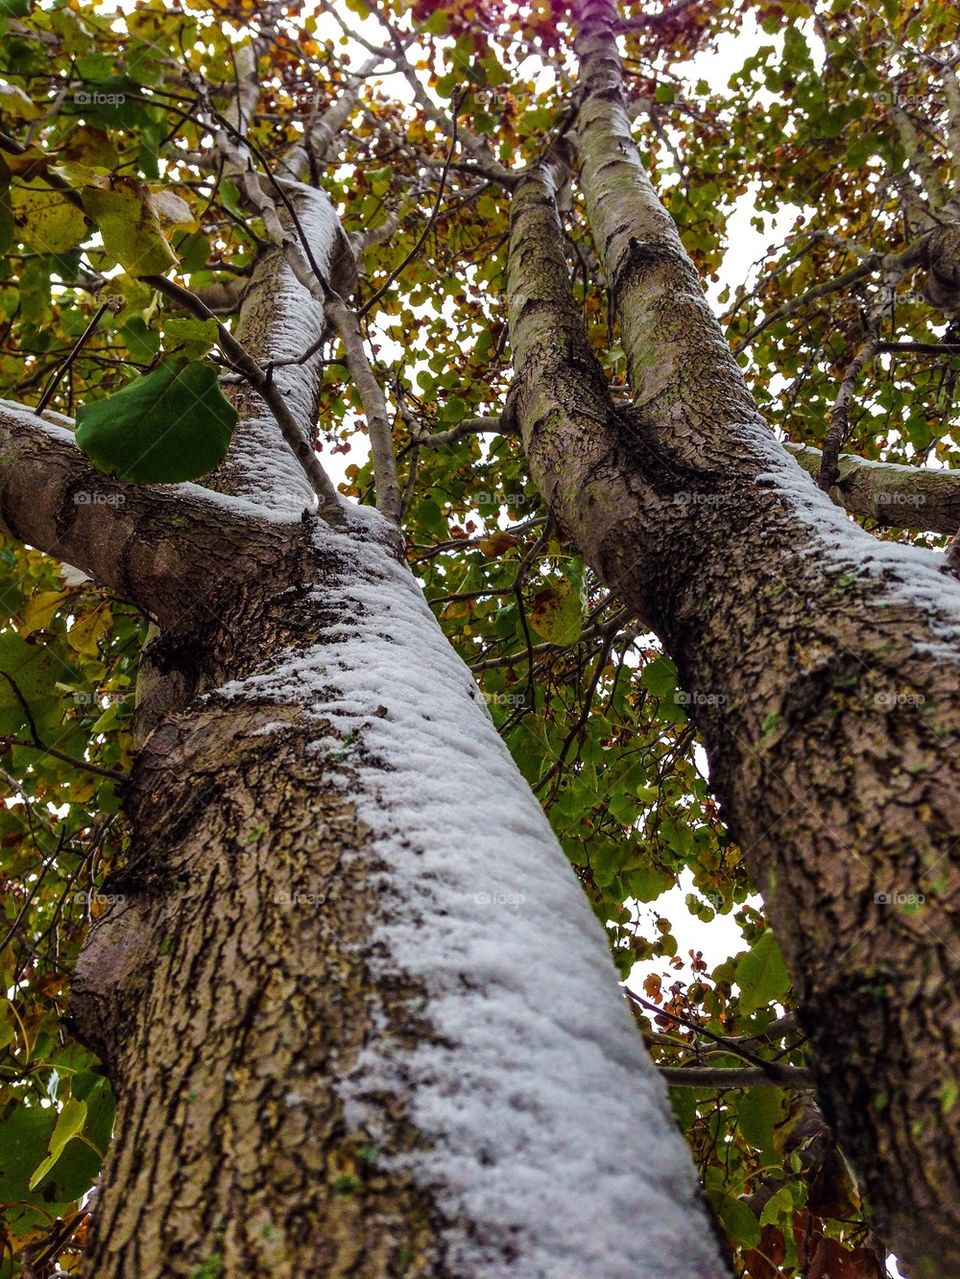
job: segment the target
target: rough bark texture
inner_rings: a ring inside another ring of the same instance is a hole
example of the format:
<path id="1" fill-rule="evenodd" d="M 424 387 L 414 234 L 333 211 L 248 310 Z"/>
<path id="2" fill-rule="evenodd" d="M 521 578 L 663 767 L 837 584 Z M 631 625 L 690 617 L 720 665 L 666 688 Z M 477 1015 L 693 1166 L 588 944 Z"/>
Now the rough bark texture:
<path id="1" fill-rule="evenodd" d="M 704 300 L 694 269 L 641 168 L 623 106 L 610 0 L 590 0 L 580 6 L 583 89 L 577 140 L 591 226 L 620 321 L 635 403 L 615 412 L 572 303 L 549 178 L 535 174 L 517 192 L 511 249 L 510 307 L 519 418 L 533 469 L 557 515 L 600 574 L 658 632 L 675 661 L 708 750 L 712 784 L 759 887 L 795 980 L 825 1111 L 857 1169 L 884 1235 L 911 1275 L 947 1278 L 960 1272 L 960 916 L 958 748 L 960 744 L 960 596 L 935 555 L 880 544 L 848 522 L 781 449 L 755 407 Z"/>
<path id="2" fill-rule="evenodd" d="M 0 525 L 22 541 L 44 548 L 50 555 L 72 563 L 71 556 L 99 581 L 147 610 L 163 624 L 197 625 L 194 614 L 205 612 L 205 598 L 216 593 L 216 583 L 226 577 L 233 579 L 268 561 L 286 538 L 279 530 L 254 517 L 244 503 L 223 501 L 196 485 L 148 488 L 125 485 L 96 471 L 74 446 L 72 421 L 48 410 L 41 418 L 26 407 L 0 401 Z"/>
<path id="3" fill-rule="evenodd" d="M 121 900 L 95 926 L 77 969 L 72 1009 L 76 1030 L 104 1058 L 119 1099 L 117 1134 L 105 1173 L 87 1273 L 99 1279 L 165 1276 L 412 1276 L 555 1279 L 561 1262 L 600 1279 L 656 1279 L 671 1256 L 691 1279 L 712 1279 L 724 1271 L 697 1196 L 694 1172 L 613 978 L 602 934 L 558 846 L 406 568 L 397 562 L 387 526 L 355 519 L 347 532 L 307 528 L 272 571 L 242 585 L 176 687 L 190 688 L 190 702 L 156 726 L 140 751 L 125 805 L 132 824 L 130 861 L 106 887 Z M 516 909 L 476 912 L 492 896 L 517 895 Z M 596 1212 L 604 1214 L 604 1232 L 589 1229 Z M 465 856 L 462 830 L 478 832 Z M 591 998 L 574 993 L 587 973 Z"/>
<path id="4" fill-rule="evenodd" d="M 409 1012 L 416 995 L 402 976 L 377 984 L 368 973 L 370 926 L 378 907 L 369 885 L 377 858 L 356 809 L 355 783 L 341 742 L 322 755 L 307 750 L 318 734 L 304 706 L 213 695 L 161 724 L 141 751 L 126 807 L 133 826 L 134 856 L 111 888 L 124 899 L 91 936 L 77 975 L 73 1008 L 79 1031 L 107 1059 L 121 1105 L 88 1272 L 98 1278 L 199 1273 L 245 1276 L 448 1274 L 437 1242 L 438 1218 L 432 1195 L 377 1164 L 420 1141 L 395 1098 L 383 1098 L 381 1146 L 347 1124 L 334 1085 L 354 1070 L 359 1052 L 373 1035 L 413 1038 L 424 1028 Z M 323 624 L 314 606 L 260 589 L 242 591 L 202 660 L 208 685 L 260 668 L 286 643 Z"/>
<path id="5" fill-rule="evenodd" d="M 960 527 L 960 472 L 869 461 L 856 455 L 841 454 L 838 460 L 839 476 L 830 496 L 852 514 L 869 518 L 881 526 L 909 529 L 953 536 Z M 819 471 L 822 459 L 820 450 L 810 446 L 787 444 L 786 448 L 807 473 L 814 475 Z"/>
<path id="6" fill-rule="evenodd" d="M 724 1269 L 702 1205 L 692 1163 L 617 986 L 603 936 L 561 849 L 400 556 L 396 534 L 379 516 L 346 508 L 336 530 L 304 510 L 311 497 L 258 397 L 239 390 L 240 423 L 227 462 L 204 489 L 124 490 L 91 472 L 62 431 L 20 412 L 0 419 L 0 469 L 5 527 L 135 596 L 162 624 L 141 660 L 140 750 L 125 794 L 130 856 L 106 890 L 120 899 L 95 925 L 79 962 L 70 1010 L 77 1033 L 102 1055 L 118 1099 L 117 1131 L 98 1195 L 87 1274 L 98 1279 L 299 1279 L 302 1275 L 392 1277 L 657 1279 L 665 1267 L 693 1279 L 715 1279 Z M 242 339 L 258 361 L 299 356 L 322 331 L 324 317 L 277 252 L 261 262 L 239 320 Z M 321 367 L 311 359 L 278 367 L 285 395 L 309 437 L 314 429 Z M 318 204 L 312 252 L 330 262 L 336 226 Z M 32 510 L 19 481 L 41 478 L 48 444 L 50 490 Z M 90 486 L 97 523 L 69 502 L 79 483 Z"/>

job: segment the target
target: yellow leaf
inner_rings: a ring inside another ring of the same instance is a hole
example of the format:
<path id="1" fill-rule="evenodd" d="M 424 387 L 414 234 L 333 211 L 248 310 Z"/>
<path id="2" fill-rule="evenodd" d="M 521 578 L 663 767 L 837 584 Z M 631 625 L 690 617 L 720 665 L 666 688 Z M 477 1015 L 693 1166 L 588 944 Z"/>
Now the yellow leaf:
<path id="1" fill-rule="evenodd" d="M 80 782 L 70 788 L 70 803 L 81 805 L 89 802 L 93 799 L 97 786 L 97 779 L 91 776 L 85 776 Z"/>
<path id="2" fill-rule="evenodd" d="M 71 132 L 64 146 L 63 153 L 67 161 L 96 168 L 107 174 L 118 166 L 119 158 L 116 146 L 105 133 L 92 127 L 80 126 Z"/>
<path id="3" fill-rule="evenodd" d="M 537 633 L 547 642 L 566 645 L 574 643 L 579 637 L 582 626 L 582 604 L 580 596 L 566 581 L 558 581 L 556 585 L 539 590 L 528 613 L 528 620 Z"/>
<path id="4" fill-rule="evenodd" d="M 179 261 L 162 233 L 161 225 L 148 190 L 134 179 L 122 178 L 84 186 L 80 193 L 84 207 L 99 227 L 106 252 L 134 277 L 165 273 Z"/>
<path id="5" fill-rule="evenodd" d="M 98 656 L 98 641 L 111 624 L 110 608 L 104 604 L 78 618 L 68 632 L 67 637 L 69 644 L 78 652 L 93 657 Z"/>
<path id="6" fill-rule="evenodd" d="M 480 540 L 477 544 L 484 554 L 488 556 L 499 556 L 512 547 L 519 545 L 521 539 L 504 530 L 500 530 Z"/>
<path id="7" fill-rule="evenodd" d="M 5 153 L 4 160 L 10 173 L 28 180 L 46 172 L 51 158 L 50 153 L 43 151 L 34 144 L 29 144 L 22 153 L 16 155 L 9 153 Z"/>
<path id="8" fill-rule="evenodd" d="M 27 120 L 36 119 L 41 113 L 41 108 L 31 100 L 20 87 L 5 83 L 0 83 L 0 110 L 16 119 Z"/>
<path id="9" fill-rule="evenodd" d="M 39 630 L 48 629 L 56 612 L 62 603 L 71 596 L 72 591 L 42 591 L 32 596 L 25 606 L 21 615 L 23 625 L 22 634 L 28 636 Z"/>
<path id="10" fill-rule="evenodd" d="M 77 246 L 85 237 L 87 229 L 83 211 L 67 200 L 61 192 L 47 188 L 15 187 L 11 191 L 11 200 L 15 223 L 25 244 L 44 254 L 64 253 Z"/>

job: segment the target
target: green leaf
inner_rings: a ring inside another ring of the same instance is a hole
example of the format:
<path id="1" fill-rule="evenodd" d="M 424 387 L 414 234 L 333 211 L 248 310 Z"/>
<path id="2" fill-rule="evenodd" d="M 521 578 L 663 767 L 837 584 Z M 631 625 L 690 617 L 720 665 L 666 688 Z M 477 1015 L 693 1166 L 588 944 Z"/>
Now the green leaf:
<path id="1" fill-rule="evenodd" d="M 55 683 L 63 677 L 65 666 L 45 646 L 29 643 L 13 632 L 0 634 L 0 672 L 10 678 L 0 678 L 0 734 L 18 735 L 28 727 L 27 716 L 10 682 L 12 680 L 28 705 L 35 723 L 56 707 L 60 697 Z"/>
<path id="2" fill-rule="evenodd" d="M 21 1106 L 8 1114 L 0 1127 L 0 1199 L 9 1204 L 25 1199 L 28 1192 L 31 1174 L 49 1147 L 54 1115 L 53 1110 L 36 1107 Z"/>
<path id="3" fill-rule="evenodd" d="M 174 240 L 176 252 L 180 259 L 182 272 L 187 273 L 201 270 L 207 262 L 210 252 L 210 245 L 207 237 L 200 232 L 192 232 Z"/>
<path id="4" fill-rule="evenodd" d="M 57 1200 L 71 1201 L 80 1197 L 95 1181 L 112 1134 L 115 1112 L 114 1099 L 106 1079 L 100 1077 L 90 1084 L 75 1077 L 71 1089 L 72 1096 L 78 1096 L 82 1090 L 87 1112 L 82 1131 L 83 1141 L 70 1141 L 65 1147 L 48 1185 L 53 1184 Z"/>
<path id="5" fill-rule="evenodd" d="M 222 204 L 231 212 L 239 216 L 242 214 L 239 188 L 231 179 L 223 179 L 220 184 L 218 190 L 218 196 Z"/>
<path id="6" fill-rule="evenodd" d="M 168 346 L 173 343 L 184 343 L 204 354 L 218 341 L 218 326 L 214 320 L 204 320 L 188 317 L 165 316 L 163 322 L 164 336 Z"/>
<path id="7" fill-rule="evenodd" d="M 134 380 L 112 396 L 81 407 L 77 416 L 76 442 L 96 468 L 127 483 L 174 483 L 201 478 L 213 470 L 226 454 L 238 414 L 222 394 L 213 367 L 180 358 Z"/>
<path id="8" fill-rule="evenodd" d="M 623 877 L 625 885 L 630 896 L 643 903 L 654 901 L 675 884 L 674 874 L 655 867 L 648 867 L 628 870 Z"/>
<path id="9" fill-rule="evenodd" d="M 159 335 L 149 329 L 140 315 L 134 315 L 118 330 L 122 337 L 132 358 L 139 363 L 149 363 L 159 351 L 161 344 Z"/>
<path id="10" fill-rule="evenodd" d="M 753 1248 L 760 1244 L 760 1228 L 756 1216 L 745 1201 L 731 1196 L 724 1196 L 717 1207 L 718 1214 L 733 1242 L 744 1248 Z"/>
<path id="11" fill-rule="evenodd" d="M 675 664 L 667 655 L 663 654 L 643 668 L 640 677 L 640 682 L 642 686 L 659 698 L 667 698 L 672 696 L 676 689 L 677 672 Z"/>
<path id="12" fill-rule="evenodd" d="M 770 1002 L 782 999 L 790 988 L 790 979 L 777 942 L 771 930 L 767 929 L 750 950 L 738 961 L 736 969 L 736 980 L 740 988 L 740 1012 L 747 1014 L 766 1006 Z"/>
<path id="13" fill-rule="evenodd" d="M 737 1105 L 740 1132 L 755 1147 L 763 1153 L 765 1162 L 773 1163 L 775 1158 L 774 1126 L 783 1119 L 782 1110 L 783 1093 L 780 1089 L 764 1086 L 746 1089 Z"/>
<path id="14" fill-rule="evenodd" d="M 70 1097 L 60 1112 L 49 1142 L 49 1155 L 42 1162 L 31 1177 L 28 1188 L 32 1191 L 58 1161 L 67 1143 L 82 1130 L 87 1112 L 86 1102 Z"/>
<path id="15" fill-rule="evenodd" d="M 796 1206 L 789 1188 L 783 1186 L 766 1204 L 762 1211 L 760 1220 L 762 1225 L 770 1223 L 775 1223 L 782 1217 L 789 1218 L 793 1213 Z M 763 1091 L 761 1088 L 754 1091 Z"/>
<path id="16" fill-rule="evenodd" d="M 448 22 L 447 15 L 438 8 L 423 25 L 424 31 L 437 36 L 444 35 L 446 31 Z"/>
<path id="17" fill-rule="evenodd" d="M 164 273 L 177 264 L 177 258 L 163 234 L 159 220 L 148 190 L 134 179 L 101 179 L 98 183 L 85 186 L 80 191 L 84 209 L 98 223 L 105 251 L 135 277 Z"/>

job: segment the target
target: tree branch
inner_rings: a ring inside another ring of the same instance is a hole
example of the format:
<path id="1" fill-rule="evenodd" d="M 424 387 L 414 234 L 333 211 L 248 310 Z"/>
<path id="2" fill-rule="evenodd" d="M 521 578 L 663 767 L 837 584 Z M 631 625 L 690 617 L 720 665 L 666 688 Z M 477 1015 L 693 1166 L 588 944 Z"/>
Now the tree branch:
<path id="1" fill-rule="evenodd" d="M 213 320 L 217 325 L 220 346 L 229 361 L 241 373 L 269 407 L 275 418 L 283 438 L 303 468 L 317 497 L 319 514 L 329 523 L 340 523 L 342 519 L 342 504 L 336 489 L 292 414 L 282 394 L 269 375 L 194 293 L 162 276 L 143 276 L 143 280 L 177 305 L 199 318 Z"/>
<path id="2" fill-rule="evenodd" d="M 244 564 L 262 563 L 268 553 L 278 554 L 289 537 L 289 529 L 259 519 L 237 503 L 193 485 L 150 486 L 126 485 L 95 470 L 74 443 L 70 418 L 48 411 L 40 418 L 29 408 L 0 400 L 0 528 L 25 543 L 87 572 L 95 581 L 122 594 L 165 625 L 181 619 L 198 607 L 198 598 L 208 598 L 218 581 L 232 579 Z"/>
<path id="3" fill-rule="evenodd" d="M 839 454 L 836 483 L 829 491 L 832 499 L 852 514 L 873 519 L 881 525 L 940 534 L 953 535 L 960 526 L 960 471 L 938 470 L 872 461 L 850 454 Z M 812 446 L 787 443 L 785 447 L 805 471 L 815 476 L 820 472 L 822 453 Z"/>
<path id="4" fill-rule="evenodd" d="M 777 1087 L 799 1090 L 812 1090 L 815 1086 L 812 1073 L 808 1068 L 781 1065 L 769 1062 L 767 1068 L 747 1067 L 710 1067 L 688 1066 L 674 1067 L 660 1066 L 659 1073 L 669 1087 L 692 1087 L 708 1089 L 743 1088 L 760 1086 Z"/>
<path id="5" fill-rule="evenodd" d="M 833 408 L 822 451 L 821 466 L 816 476 L 817 485 L 827 493 L 836 485 L 838 477 L 838 461 L 841 448 L 847 437 L 849 404 L 854 394 L 859 375 L 875 356 L 879 345 L 879 337 L 873 336 L 861 344 L 846 370 Z"/>

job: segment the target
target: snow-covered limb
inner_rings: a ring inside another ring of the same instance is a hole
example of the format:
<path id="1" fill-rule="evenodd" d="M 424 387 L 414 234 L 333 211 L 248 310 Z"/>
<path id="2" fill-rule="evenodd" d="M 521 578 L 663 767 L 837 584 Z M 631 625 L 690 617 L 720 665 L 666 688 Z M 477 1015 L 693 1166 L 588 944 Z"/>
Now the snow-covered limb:
<path id="1" fill-rule="evenodd" d="M 103 1053 L 122 1099 L 92 1264 L 98 1279 L 162 1272 L 171 1254 L 191 1268 L 216 1249 L 226 1274 L 402 1273 L 365 1264 L 370 1257 L 415 1255 L 423 1274 L 479 1279 L 660 1279 L 665 1271 L 693 1279 L 715 1279 L 726 1273 L 704 1214 L 692 1160 L 667 1106 L 665 1088 L 625 1007 L 602 931 L 559 843 L 490 719 L 474 680 L 445 638 L 411 573 L 393 549 L 393 529 L 370 508 L 351 508 L 348 528 L 305 523 L 295 581 L 263 579 L 274 629 L 263 633 L 225 616 L 220 681 L 146 739 L 127 795 L 137 857 L 116 882 L 124 904 L 99 920 L 79 967 L 73 1006 L 79 1030 Z M 138 1159 L 141 1134 L 168 1116 L 157 1165 Z M 227 1232 L 220 1223 L 239 1196 L 246 1210 Z M 373 1179 L 369 1193 L 349 1199 L 365 1175 Z"/>
<path id="2" fill-rule="evenodd" d="M 338 96 L 321 115 L 307 122 L 305 144 L 297 143 L 289 148 L 280 164 L 281 174 L 305 182 L 311 171 L 311 157 L 321 168 L 327 161 L 327 153 L 345 125 L 359 101 L 360 90 L 366 78 L 384 59 L 378 51 L 361 66 L 357 73 L 348 77 L 346 85 Z"/>
<path id="3" fill-rule="evenodd" d="M 149 487 L 124 484 L 95 470 L 74 443 L 71 419 L 47 410 L 41 417 L 23 406 L 4 400 L 0 404 L 0 526 L 21 541 L 84 570 L 99 583 L 117 590 L 163 623 L 180 620 L 195 607 L 197 596 L 212 593 L 218 580 L 232 579 L 237 571 L 237 555 L 265 557 L 274 543 L 278 554 L 290 534 L 279 525 L 266 522 L 264 512 L 189 484 Z"/>
<path id="4" fill-rule="evenodd" d="M 848 512 L 875 520 L 880 525 L 941 534 L 954 535 L 960 527 L 960 472 L 872 461 L 852 454 L 841 454 L 838 459 L 838 480 L 830 495 Z M 804 470 L 813 476 L 820 470 L 822 453 L 813 446 L 786 443 L 785 447 Z"/>
<path id="5" fill-rule="evenodd" d="M 344 300 L 330 274 L 337 261 L 337 246 L 347 242 L 326 193 L 300 183 L 261 177 L 252 166 L 246 148 L 225 129 L 217 134 L 217 145 L 235 172 L 249 204 L 263 217 L 268 236 L 283 256 L 285 267 L 280 269 L 273 254 L 267 260 L 272 273 L 293 274 L 294 289 L 288 293 L 284 316 L 275 316 L 269 330 L 275 340 L 280 323 L 287 324 L 291 314 L 299 313 L 307 323 L 295 350 L 304 350 L 304 336 L 313 343 L 323 336 L 327 324 L 341 338 L 346 362 L 361 399 L 371 441 L 377 508 L 394 524 L 398 523 L 401 499 L 391 429 L 384 394 L 366 356 L 355 315 Z M 314 398 L 319 394 L 318 360 L 284 367 L 300 388 L 315 383 Z M 294 350 L 276 351 L 269 359 L 290 356 Z M 316 409 L 300 421 L 312 424 L 316 419 Z M 296 283 L 304 292 L 297 298 Z M 347 248 L 351 266 L 353 253 Z"/>
<path id="6" fill-rule="evenodd" d="M 534 391 L 518 401 L 524 441 L 539 483 L 546 474 L 546 496 L 601 578 L 648 621 L 677 665 L 679 687 L 709 695 L 691 709 L 706 746 L 712 788 L 757 885 L 795 985 L 801 1023 L 808 1034 L 819 1095 L 876 1214 L 879 1232 L 908 1269 L 945 1279 L 960 1273 L 960 1182 L 955 1163 L 960 1117 L 937 1100 L 960 1089 L 954 1027 L 960 1023 L 960 958 L 939 940 L 960 930 L 960 591 L 942 555 L 873 538 L 839 511 L 779 444 L 749 394 L 677 232 L 643 169 L 624 108 L 613 0 L 581 0 L 579 40 L 584 98 L 578 119 L 578 147 L 590 229 L 603 261 L 636 403 L 614 414 L 563 413 L 572 387 L 550 385 L 549 344 L 539 339 L 559 305 L 567 322 L 557 216 L 529 201 L 510 243 L 511 340 Z M 915 892 L 920 909 L 912 921 L 886 906 L 893 894 Z"/>

